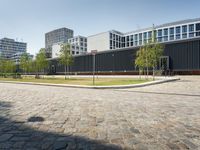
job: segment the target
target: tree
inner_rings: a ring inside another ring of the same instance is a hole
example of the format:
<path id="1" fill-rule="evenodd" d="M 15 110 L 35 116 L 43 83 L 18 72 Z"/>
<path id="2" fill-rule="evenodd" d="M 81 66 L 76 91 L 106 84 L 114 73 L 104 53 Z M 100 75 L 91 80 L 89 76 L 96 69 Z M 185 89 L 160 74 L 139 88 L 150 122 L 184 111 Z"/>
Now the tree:
<path id="1" fill-rule="evenodd" d="M 136 57 L 137 55 L 135 62 L 135 66 L 139 68 L 139 74 L 140 76 L 142 71 L 143 73 L 145 66 L 145 60 L 146 62 L 145 55 L 145 51 L 143 47 L 141 47 L 139 51 L 137 51 Z M 141 79 L 141 76 L 140 77 Z"/>
<path id="2" fill-rule="evenodd" d="M 4 63 L 4 73 L 14 73 L 16 70 L 16 66 L 15 62 L 14 62 L 11 60 L 5 60 Z"/>
<path id="3" fill-rule="evenodd" d="M 149 64 L 150 66 L 153 70 L 153 80 L 155 76 L 155 69 L 158 63 L 159 59 L 163 54 L 163 52 L 164 46 L 156 42 L 155 42 L 151 45 L 151 49 L 150 47 L 148 54 L 149 52 Z"/>
<path id="4" fill-rule="evenodd" d="M 4 71 L 4 60 L 0 54 L 0 73 L 3 73 Z"/>
<path id="5" fill-rule="evenodd" d="M 137 53 L 137 57 L 135 63 L 136 67 L 138 67 L 140 71 L 141 67 L 142 69 L 146 68 L 147 76 L 148 79 L 149 69 L 150 68 L 154 69 L 153 70 L 153 78 L 154 80 L 155 73 L 155 69 L 158 63 L 160 57 L 162 56 L 163 52 L 164 46 L 160 44 L 156 41 L 156 33 L 153 26 L 152 34 L 152 38 L 147 42 L 149 43 L 145 43 L 143 47 L 141 47 L 139 51 Z"/>
<path id="6" fill-rule="evenodd" d="M 46 57 L 45 50 L 44 48 L 41 48 L 39 52 L 36 56 L 35 65 L 35 69 L 37 73 L 36 73 L 38 78 L 39 74 L 39 72 L 41 72 L 42 70 L 43 74 L 45 74 L 45 70 L 48 65 L 48 62 Z"/>
<path id="7" fill-rule="evenodd" d="M 20 59 L 20 69 L 22 69 L 24 71 L 25 75 L 29 72 L 31 68 L 30 69 L 31 65 L 30 67 L 31 59 L 27 53 L 23 53 Z"/>
<path id="8" fill-rule="evenodd" d="M 59 55 L 59 59 L 60 63 L 64 65 L 65 69 L 65 81 L 66 79 L 66 71 L 68 75 L 68 78 L 70 78 L 69 73 L 69 65 L 70 67 L 73 63 L 73 56 L 71 54 L 71 46 L 68 44 L 61 44 L 60 54 Z"/>

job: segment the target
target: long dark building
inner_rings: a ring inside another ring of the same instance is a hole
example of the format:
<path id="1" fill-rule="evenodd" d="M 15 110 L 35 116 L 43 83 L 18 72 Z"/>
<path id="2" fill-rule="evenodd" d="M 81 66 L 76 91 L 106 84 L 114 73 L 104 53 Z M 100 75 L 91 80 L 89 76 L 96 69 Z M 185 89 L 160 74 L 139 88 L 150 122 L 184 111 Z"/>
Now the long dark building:
<path id="1" fill-rule="evenodd" d="M 88 37 L 88 45 L 89 51 L 94 50 L 98 50 L 98 52 L 95 56 L 95 67 L 95 71 L 98 73 L 109 74 L 113 73 L 118 74 L 132 74 L 136 73 L 135 63 L 136 55 L 137 50 L 146 42 L 150 41 L 152 36 L 152 32 L 155 32 L 156 34 L 157 41 L 165 46 L 164 53 L 159 62 L 158 69 L 163 69 L 173 74 L 200 74 L 200 19 L 191 19 L 187 20 L 181 21 L 155 26 L 152 28 L 148 28 L 123 34 L 124 33 L 114 31 L 114 30 L 100 34 Z M 83 74 L 91 73 L 93 69 L 93 55 L 90 53 L 74 57 L 74 65 L 70 69 L 71 72 L 76 73 L 85 73 Z M 58 59 L 50 59 L 49 74 L 62 74 L 64 71 L 64 67 L 58 63 Z M 101 41 L 102 45 L 97 44 Z M 103 50 L 106 46 L 108 49 Z"/>

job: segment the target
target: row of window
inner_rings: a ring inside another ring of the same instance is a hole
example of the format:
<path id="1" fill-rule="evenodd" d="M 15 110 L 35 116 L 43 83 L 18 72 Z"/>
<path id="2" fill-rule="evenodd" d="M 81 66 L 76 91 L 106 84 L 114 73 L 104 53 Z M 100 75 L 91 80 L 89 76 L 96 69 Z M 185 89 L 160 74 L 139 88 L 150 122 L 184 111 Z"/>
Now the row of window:
<path id="1" fill-rule="evenodd" d="M 87 48 L 76 46 L 72 45 L 72 49 L 80 50 L 84 51 L 83 50 L 87 51 Z"/>
<path id="2" fill-rule="evenodd" d="M 69 43 L 75 42 L 76 41 L 77 43 L 78 39 L 78 38 L 73 39 L 75 38 L 67 40 L 69 41 Z M 85 38 L 80 38 L 80 41 L 83 42 L 87 42 L 87 39 Z"/>
<path id="3" fill-rule="evenodd" d="M 196 29 L 194 24 L 180 26 L 168 28 L 160 29 L 156 30 L 153 34 L 152 31 L 136 34 L 135 35 L 123 36 L 117 35 L 113 33 L 110 33 L 110 49 L 120 48 L 132 46 L 138 46 L 148 41 L 151 41 L 154 34 L 156 40 L 159 42 L 167 41 L 172 40 L 177 40 L 181 39 L 190 38 L 197 36 L 200 36 L 200 23 L 199 23 L 197 24 L 196 25 Z"/>

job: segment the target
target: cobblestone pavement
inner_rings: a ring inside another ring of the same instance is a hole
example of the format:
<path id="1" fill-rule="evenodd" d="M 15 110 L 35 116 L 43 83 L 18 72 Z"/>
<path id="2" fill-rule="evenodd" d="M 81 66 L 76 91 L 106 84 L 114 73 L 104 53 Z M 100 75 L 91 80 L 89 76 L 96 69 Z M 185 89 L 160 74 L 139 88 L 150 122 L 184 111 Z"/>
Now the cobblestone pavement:
<path id="1" fill-rule="evenodd" d="M 122 149 L 151 150 L 166 150 L 171 149 L 175 150 L 182 149 L 192 149 L 190 150 L 200 149 L 200 76 L 185 76 L 179 81 L 139 88 L 118 90 L 105 90 L 66 88 L 45 86 L 23 85 L 0 83 L 0 149 L 70 149 L 81 149 L 85 150 L 96 149 L 111 149 L 115 150 Z"/>

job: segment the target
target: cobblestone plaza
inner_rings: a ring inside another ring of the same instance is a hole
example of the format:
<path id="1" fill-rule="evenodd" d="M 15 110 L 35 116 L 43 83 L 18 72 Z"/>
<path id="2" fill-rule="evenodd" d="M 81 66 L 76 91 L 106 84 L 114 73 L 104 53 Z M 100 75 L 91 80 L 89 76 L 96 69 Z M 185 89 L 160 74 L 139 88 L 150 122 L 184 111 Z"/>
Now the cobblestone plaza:
<path id="1" fill-rule="evenodd" d="M 4 83 L 0 83 L 0 149 L 81 149 L 85 150 L 100 149 L 111 149 L 115 150 L 122 149 L 150 150 L 191 149 L 191 150 L 200 149 L 200 76 L 181 76 L 179 81 L 138 88 L 128 89 L 103 90 L 71 88 L 31 85 L 21 85 Z"/>

